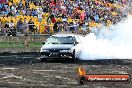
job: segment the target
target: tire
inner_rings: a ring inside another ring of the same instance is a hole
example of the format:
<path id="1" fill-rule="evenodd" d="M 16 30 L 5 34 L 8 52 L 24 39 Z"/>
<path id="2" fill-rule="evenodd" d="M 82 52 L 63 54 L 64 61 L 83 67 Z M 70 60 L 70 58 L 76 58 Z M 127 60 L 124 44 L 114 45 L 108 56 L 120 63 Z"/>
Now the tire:
<path id="1" fill-rule="evenodd" d="M 43 53 L 41 51 L 40 53 L 40 60 L 43 62 L 45 62 L 47 59 L 43 57 Z"/>
<path id="2" fill-rule="evenodd" d="M 40 59 L 42 62 L 46 62 L 47 60 L 47 58 L 40 57 Z"/>
<path id="3" fill-rule="evenodd" d="M 71 62 L 75 62 L 75 58 L 71 58 L 70 60 Z"/>
<path id="4" fill-rule="evenodd" d="M 74 62 L 76 58 L 75 57 L 75 51 L 74 49 L 72 56 L 71 61 Z"/>

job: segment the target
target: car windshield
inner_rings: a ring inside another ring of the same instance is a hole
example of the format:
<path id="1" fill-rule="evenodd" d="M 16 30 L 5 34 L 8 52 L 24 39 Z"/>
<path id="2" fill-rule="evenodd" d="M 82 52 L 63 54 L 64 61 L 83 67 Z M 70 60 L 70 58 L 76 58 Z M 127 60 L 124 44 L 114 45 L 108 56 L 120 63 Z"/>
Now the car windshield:
<path id="1" fill-rule="evenodd" d="M 57 37 L 53 36 L 49 38 L 48 38 L 46 42 L 46 44 L 74 44 L 75 40 L 75 38 L 73 37 Z"/>

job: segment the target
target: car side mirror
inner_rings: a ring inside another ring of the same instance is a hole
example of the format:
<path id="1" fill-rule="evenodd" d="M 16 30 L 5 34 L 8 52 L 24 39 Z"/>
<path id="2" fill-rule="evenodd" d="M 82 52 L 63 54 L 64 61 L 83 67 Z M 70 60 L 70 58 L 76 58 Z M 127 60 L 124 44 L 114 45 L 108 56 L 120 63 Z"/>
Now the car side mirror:
<path id="1" fill-rule="evenodd" d="M 45 41 L 43 41 L 42 44 L 45 44 Z"/>
<path id="2" fill-rule="evenodd" d="M 78 43 L 80 42 L 75 42 L 75 44 L 74 45 L 80 44 Z"/>

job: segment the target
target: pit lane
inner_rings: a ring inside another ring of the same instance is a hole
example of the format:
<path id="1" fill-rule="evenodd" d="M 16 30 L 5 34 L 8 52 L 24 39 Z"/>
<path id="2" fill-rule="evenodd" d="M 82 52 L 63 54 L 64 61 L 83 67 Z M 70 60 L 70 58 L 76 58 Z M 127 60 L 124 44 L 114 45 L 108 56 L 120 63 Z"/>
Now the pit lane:
<path id="1" fill-rule="evenodd" d="M 76 88 L 74 87 L 79 88 L 131 88 L 132 84 L 132 83 L 128 84 L 124 84 L 118 83 L 120 84 L 102 83 L 98 83 L 94 84 L 90 83 L 83 85 L 79 85 L 76 81 L 76 68 L 81 65 L 82 66 L 85 68 L 87 68 L 87 73 L 91 74 L 104 73 L 129 73 L 131 76 L 132 72 L 132 60 L 120 60 L 116 59 L 112 60 L 96 60 L 80 61 L 72 62 L 65 60 L 50 60 L 46 62 L 42 62 L 39 58 L 39 55 L 34 53 L 32 54 L 9 54 L 5 53 L 7 54 L 0 54 L 0 88 L 2 87 L 5 88 L 15 88 L 26 87 L 31 88 L 29 87 L 37 88 L 35 87 L 42 88 L 40 87 L 47 88 Z"/>

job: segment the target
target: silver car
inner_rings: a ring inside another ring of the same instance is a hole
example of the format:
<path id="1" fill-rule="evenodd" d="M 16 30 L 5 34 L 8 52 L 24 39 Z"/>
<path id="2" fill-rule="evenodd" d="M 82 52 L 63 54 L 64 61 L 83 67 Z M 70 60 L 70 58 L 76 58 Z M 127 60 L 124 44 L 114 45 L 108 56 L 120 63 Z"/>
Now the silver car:
<path id="1" fill-rule="evenodd" d="M 45 42 L 42 43 L 44 44 L 41 48 L 40 52 L 41 58 L 39 58 L 43 61 L 47 60 L 48 59 L 57 59 L 64 58 L 68 58 L 73 61 L 77 58 L 79 58 L 79 50 L 76 50 L 76 46 L 80 43 L 79 38 L 79 36 L 78 35 L 70 34 L 56 34 L 58 35 L 54 35 L 50 36 Z"/>

